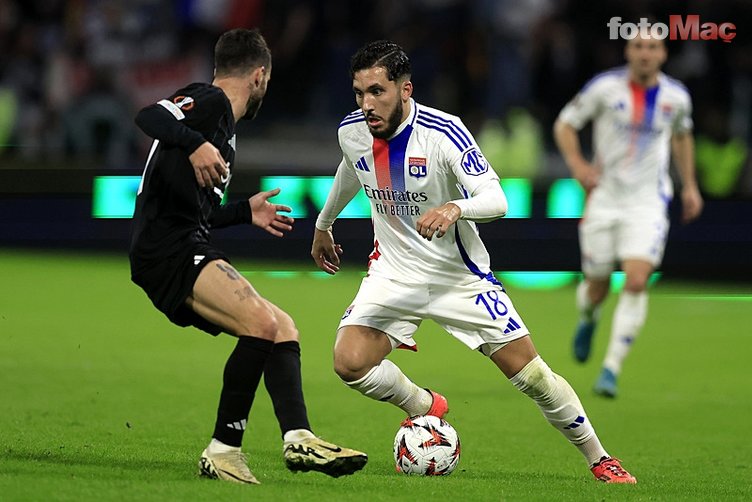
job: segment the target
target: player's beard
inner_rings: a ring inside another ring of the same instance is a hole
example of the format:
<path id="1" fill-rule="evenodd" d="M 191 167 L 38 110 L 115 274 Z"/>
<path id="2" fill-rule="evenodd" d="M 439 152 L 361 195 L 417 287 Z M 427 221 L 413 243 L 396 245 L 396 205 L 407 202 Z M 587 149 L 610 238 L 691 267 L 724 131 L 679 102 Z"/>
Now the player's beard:
<path id="1" fill-rule="evenodd" d="M 241 120 L 253 120 L 256 116 L 260 108 L 263 101 L 263 97 L 258 98 L 252 97 L 248 100 L 246 112 L 241 118 Z"/>
<path id="2" fill-rule="evenodd" d="M 392 136 L 399 126 L 400 125 L 403 112 L 403 105 L 401 100 L 398 100 L 393 111 L 385 121 L 385 129 L 381 131 L 375 131 L 369 125 L 369 130 L 374 138 L 387 139 Z"/>
<path id="3" fill-rule="evenodd" d="M 645 63 L 639 63 L 636 68 L 635 72 L 637 76 L 641 79 L 647 79 L 653 76 L 657 71 L 655 66 L 649 62 Z"/>

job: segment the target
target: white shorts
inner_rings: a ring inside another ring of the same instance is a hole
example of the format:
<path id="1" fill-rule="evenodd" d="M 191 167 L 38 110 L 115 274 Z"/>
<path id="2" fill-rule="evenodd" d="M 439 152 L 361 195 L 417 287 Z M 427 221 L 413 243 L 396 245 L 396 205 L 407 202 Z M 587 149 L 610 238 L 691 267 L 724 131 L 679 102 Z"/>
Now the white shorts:
<path id="1" fill-rule="evenodd" d="M 663 207 L 647 207 L 626 209 L 589 207 L 579 225 L 579 231 L 582 265 L 582 270 L 586 276 L 597 278 L 607 278 L 617 265 L 627 259 L 638 259 L 646 261 L 657 267 L 661 262 L 664 254 L 669 225 L 668 215 Z"/>
<path id="2" fill-rule="evenodd" d="M 480 348 L 484 354 L 489 355 L 511 341 L 530 334 L 503 288 L 486 280 L 479 280 L 465 286 L 444 286 L 425 284 L 405 284 L 384 278 L 367 276 L 363 280 L 355 298 L 342 317 L 339 327 L 354 325 L 367 326 L 385 332 L 391 339 L 393 348 L 402 345 L 415 349 L 416 344 L 413 335 L 424 319 L 433 320 L 449 333 L 473 350 Z"/>

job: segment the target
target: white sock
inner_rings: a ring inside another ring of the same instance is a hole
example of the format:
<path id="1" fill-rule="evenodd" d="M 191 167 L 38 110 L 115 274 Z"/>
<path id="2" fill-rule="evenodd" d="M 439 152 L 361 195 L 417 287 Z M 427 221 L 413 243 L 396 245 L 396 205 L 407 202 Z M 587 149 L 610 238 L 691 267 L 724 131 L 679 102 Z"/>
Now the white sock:
<path id="1" fill-rule="evenodd" d="M 645 322 L 647 314 L 647 302 L 648 296 L 646 291 L 635 293 L 623 290 L 620 294 L 619 300 L 614 315 L 610 340 L 603 366 L 617 375 L 621 372 L 623 362 L 629 352 L 634 341 L 638 335 Z"/>
<path id="2" fill-rule="evenodd" d="M 284 443 L 298 442 L 315 437 L 315 436 L 310 430 L 304 429 L 296 429 L 285 432 L 283 439 Z"/>
<path id="3" fill-rule="evenodd" d="M 590 299 L 588 292 L 588 282 L 585 279 L 578 284 L 576 291 L 576 303 L 578 311 L 580 315 L 580 320 L 587 323 L 597 322 L 600 315 L 600 305 L 594 305 Z"/>
<path id="4" fill-rule="evenodd" d="M 513 385 L 534 400 L 549 423 L 562 433 L 584 456 L 589 465 L 597 463 L 601 457 L 608 455 L 599 440 L 590 422 L 578 397 L 566 380 L 552 371 L 540 356 L 536 357 L 510 379 Z"/>
<path id="5" fill-rule="evenodd" d="M 350 387 L 375 400 L 386 401 L 399 407 L 410 416 L 425 414 L 430 408 L 432 404 L 432 396 L 429 392 L 413 383 L 397 366 L 388 359 L 384 359 L 381 363 L 373 368 L 361 379 L 351 382 L 344 382 Z"/>
<path id="6" fill-rule="evenodd" d="M 227 445 L 216 439 L 212 438 L 211 442 L 209 444 L 206 449 L 209 454 L 216 454 L 232 452 L 237 452 L 241 451 L 241 447 L 235 447 Z"/>

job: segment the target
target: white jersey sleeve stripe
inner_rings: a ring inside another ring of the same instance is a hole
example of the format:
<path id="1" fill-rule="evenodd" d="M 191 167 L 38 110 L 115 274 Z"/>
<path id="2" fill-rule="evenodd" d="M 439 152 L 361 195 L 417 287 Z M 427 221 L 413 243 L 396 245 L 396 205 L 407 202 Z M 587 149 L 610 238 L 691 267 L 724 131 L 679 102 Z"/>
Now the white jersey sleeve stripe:
<path id="1" fill-rule="evenodd" d="M 461 135 L 468 144 L 472 144 L 472 140 L 464 130 L 460 127 L 455 124 L 454 121 L 447 119 L 423 110 L 420 110 L 423 116 L 434 120 L 440 123 L 448 125 L 460 135 Z"/>
<path id="2" fill-rule="evenodd" d="M 472 141 L 464 131 L 451 121 L 437 116 L 421 110 L 418 118 L 422 120 L 439 126 L 448 128 L 457 138 L 464 148 L 466 148 L 472 145 Z"/>
<path id="3" fill-rule="evenodd" d="M 444 127 L 440 127 L 431 124 L 427 122 L 423 121 L 421 117 L 418 117 L 417 122 L 420 125 L 429 129 L 432 129 L 443 133 L 453 142 L 460 152 L 464 152 L 466 148 L 461 145 L 456 138 L 456 137 L 448 128 Z"/>
<path id="4" fill-rule="evenodd" d="M 339 128 L 352 124 L 365 121 L 365 117 L 363 116 L 359 116 L 361 117 L 356 117 L 348 119 L 343 120 L 339 125 L 338 128 Z"/>

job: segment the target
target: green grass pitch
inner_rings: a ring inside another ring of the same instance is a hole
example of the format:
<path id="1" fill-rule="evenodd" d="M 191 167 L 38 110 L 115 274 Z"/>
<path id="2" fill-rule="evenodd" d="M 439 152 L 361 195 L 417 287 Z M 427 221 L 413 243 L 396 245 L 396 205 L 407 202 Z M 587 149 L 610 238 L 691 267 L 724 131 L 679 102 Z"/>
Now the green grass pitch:
<path id="1" fill-rule="evenodd" d="M 358 288 L 360 272 L 347 270 L 332 279 L 308 274 L 268 274 L 260 264 L 236 262 L 260 293 L 293 315 L 302 334 L 304 387 L 314 431 L 327 439 L 369 452 L 369 463 L 362 472 L 336 480 L 317 473 L 292 474 L 283 467 L 279 432 L 266 390 L 259 388 L 243 446 L 261 486 L 239 486 L 197 478 L 197 460 L 212 431 L 223 365 L 234 341 L 226 335 L 215 339 L 196 330 L 173 327 L 130 281 L 126 257 L 120 256 L 0 251 L 0 500 L 364 500 L 752 500 L 751 419 L 752 287 L 740 285 L 677 283 L 662 279 L 651 290 L 649 318 L 622 375 L 619 398 L 609 402 L 590 393 L 606 345 L 615 296 L 609 298 L 595 343 L 595 357 L 585 365 L 577 365 L 570 356 L 570 337 L 575 321 L 573 285 L 548 292 L 514 288 L 509 293 L 532 332 L 537 348 L 552 368 L 566 377 L 578 392 L 604 444 L 640 480 L 636 486 L 604 486 L 593 479 L 579 453 L 545 422 L 535 405 L 512 387 L 482 355 L 472 352 L 428 321 L 418 331 L 419 354 L 398 351 L 392 357 L 415 382 L 446 394 L 451 408 L 449 419 L 461 436 L 463 448 L 458 470 L 446 478 L 406 477 L 395 472 L 390 448 L 403 414 L 388 404 L 371 401 L 342 385 L 331 369 L 331 347 L 337 322 Z M 300 266 L 301 270 L 313 271 L 313 263 Z"/>

